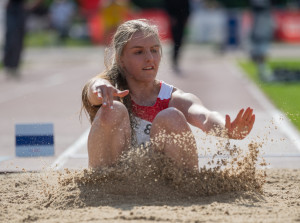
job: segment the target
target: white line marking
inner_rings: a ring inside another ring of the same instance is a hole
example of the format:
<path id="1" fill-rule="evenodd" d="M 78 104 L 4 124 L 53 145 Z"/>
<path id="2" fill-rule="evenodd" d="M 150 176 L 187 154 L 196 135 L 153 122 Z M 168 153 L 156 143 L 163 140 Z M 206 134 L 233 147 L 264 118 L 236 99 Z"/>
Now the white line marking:
<path id="1" fill-rule="evenodd" d="M 69 158 L 73 156 L 87 141 L 88 136 L 90 129 L 88 129 L 70 146 L 54 161 L 50 167 L 50 168 L 54 170 L 58 170 L 62 168 Z"/>
<path id="2" fill-rule="evenodd" d="M 300 135 L 298 131 L 289 120 L 285 115 L 285 114 L 278 110 L 266 97 L 262 92 L 252 81 L 253 80 L 248 80 L 246 84 L 245 84 L 251 94 L 270 115 L 274 120 L 279 127 L 282 132 L 295 146 L 298 150 L 300 153 Z M 233 66 L 233 63 L 230 64 L 226 63 L 227 66 L 232 73 L 241 78 L 242 71 L 238 68 L 238 64 Z M 244 74 L 242 77 L 245 78 Z"/>
<path id="3" fill-rule="evenodd" d="M 0 163 L 3 161 L 8 160 L 14 158 L 13 156 L 1 156 L 0 159 Z"/>
<path id="4" fill-rule="evenodd" d="M 87 159 L 88 158 L 88 154 L 86 153 L 82 153 L 84 154 L 73 154 L 68 158 L 77 159 Z"/>

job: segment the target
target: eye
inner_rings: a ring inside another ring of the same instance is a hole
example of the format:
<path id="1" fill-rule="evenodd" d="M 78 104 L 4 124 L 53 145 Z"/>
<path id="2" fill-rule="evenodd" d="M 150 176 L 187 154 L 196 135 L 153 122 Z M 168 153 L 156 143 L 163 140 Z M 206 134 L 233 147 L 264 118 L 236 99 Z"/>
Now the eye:
<path id="1" fill-rule="evenodd" d="M 153 53 L 160 53 L 160 48 L 158 47 L 154 47 L 156 48 L 152 48 L 151 51 Z"/>
<path id="2" fill-rule="evenodd" d="M 137 55 L 142 54 L 144 52 L 141 50 L 137 51 L 135 51 L 134 54 Z"/>

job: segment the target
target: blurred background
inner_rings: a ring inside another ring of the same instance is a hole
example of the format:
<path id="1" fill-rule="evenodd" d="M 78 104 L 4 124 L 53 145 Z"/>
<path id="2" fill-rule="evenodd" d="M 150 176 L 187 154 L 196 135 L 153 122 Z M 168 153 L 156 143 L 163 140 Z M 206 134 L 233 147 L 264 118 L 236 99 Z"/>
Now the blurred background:
<path id="1" fill-rule="evenodd" d="M 23 0 L 26 5 L 26 28 L 27 34 L 25 40 L 25 46 L 41 46 L 46 47 L 58 45 L 69 46 L 73 46 L 101 44 L 106 44 L 109 40 L 116 27 L 125 20 L 139 18 L 144 18 L 151 19 L 158 24 L 162 36 L 165 41 L 171 38 L 170 22 L 165 7 L 164 0 L 42 0 L 38 1 L 34 0 Z M 247 43 L 251 24 L 251 0 L 190 0 L 190 15 L 185 29 L 186 41 L 193 43 L 206 44 L 215 44 L 242 45 Z M 275 29 L 273 41 L 283 43 L 300 43 L 300 0 L 274 0 L 270 2 L 273 19 L 275 23 Z M 2 47 L 4 43 L 5 23 L 5 13 L 8 0 L 2 0 L 0 3 L 0 24 L 1 28 L 0 43 Z M 225 41 L 228 34 L 228 28 L 231 28 L 231 40 Z M 27 6 L 37 2 L 35 6 Z M 21 2 L 22 0 L 14 0 Z"/>
<path id="2" fill-rule="evenodd" d="M 14 126 L 18 123 L 53 123 L 55 127 L 55 156 L 47 159 L 52 166 L 57 164 L 78 167 L 80 158 L 82 166 L 87 166 L 87 157 L 85 143 L 87 130 L 90 126 L 84 115 L 79 123 L 81 100 L 81 89 L 88 79 L 104 70 L 104 61 L 105 47 L 110 41 L 118 25 L 129 19 L 145 18 L 150 20 L 158 26 L 164 49 L 163 59 L 158 77 L 184 90 L 198 95 L 206 106 L 223 114 L 235 115 L 239 108 L 250 106 L 255 109 L 257 116 L 256 125 L 252 135 L 264 136 L 270 131 L 265 127 L 270 124 L 276 126 L 268 138 L 267 151 L 268 156 L 277 159 L 277 164 L 299 165 L 300 133 L 300 0 L 294 0 L 74 0 L 0 0 L 0 46 L 1 50 L 0 67 L 0 170 L 15 170 L 18 165 L 30 170 L 39 169 L 45 165 L 39 160 L 14 158 L 15 133 Z M 282 121 L 284 115 L 293 123 L 292 127 Z M 284 162 L 282 157 L 292 157 Z M 261 91 L 253 90 L 253 84 Z M 70 148 L 73 156 L 68 153 Z"/>
<path id="3" fill-rule="evenodd" d="M 297 79 L 300 74 L 293 75 L 293 77 L 288 76 L 282 67 L 272 71 L 266 62 L 270 44 L 300 44 L 300 0 L 294 0 L 178 0 L 174 1 L 166 0 L 1 0 L 0 5 L 0 45 L 4 52 L 0 65 L 0 69 L 4 66 L 7 72 L 15 76 L 19 75 L 18 69 L 22 59 L 22 51 L 24 47 L 60 47 L 104 45 L 108 44 L 117 26 L 127 20 L 141 18 L 149 19 L 157 24 L 163 41 L 168 44 L 174 42 L 173 65 L 175 72 L 180 72 L 178 65 L 179 49 L 183 43 L 211 45 L 218 53 L 222 54 L 232 50 L 242 50 L 247 53 L 256 66 L 259 78 L 264 81 Z"/>

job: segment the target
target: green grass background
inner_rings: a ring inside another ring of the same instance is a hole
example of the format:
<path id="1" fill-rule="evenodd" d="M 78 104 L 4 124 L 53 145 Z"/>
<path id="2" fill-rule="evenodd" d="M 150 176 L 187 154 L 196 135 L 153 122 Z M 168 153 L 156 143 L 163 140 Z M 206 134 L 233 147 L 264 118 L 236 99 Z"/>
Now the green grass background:
<path id="1" fill-rule="evenodd" d="M 238 61 L 238 63 L 249 77 L 258 85 L 269 98 L 281 111 L 285 113 L 288 118 L 294 123 L 296 127 L 300 130 L 300 82 L 296 82 L 292 83 L 293 82 L 285 83 L 281 82 L 268 83 L 264 83 L 260 81 L 258 76 L 255 64 L 250 61 Z M 271 68 L 282 67 L 293 69 L 300 69 L 300 60 L 292 59 L 288 59 L 284 58 L 286 59 L 282 59 L 270 60 L 268 63 Z"/>
<path id="2" fill-rule="evenodd" d="M 66 39 L 63 43 L 59 43 L 58 40 L 58 34 L 55 32 L 50 30 L 48 31 L 32 32 L 28 32 L 25 37 L 25 46 L 28 47 L 47 47 L 56 46 L 71 47 L 90 46 L 91 42 L 88 40 L 82 39 L 78 39 L 66 38 Z"/>

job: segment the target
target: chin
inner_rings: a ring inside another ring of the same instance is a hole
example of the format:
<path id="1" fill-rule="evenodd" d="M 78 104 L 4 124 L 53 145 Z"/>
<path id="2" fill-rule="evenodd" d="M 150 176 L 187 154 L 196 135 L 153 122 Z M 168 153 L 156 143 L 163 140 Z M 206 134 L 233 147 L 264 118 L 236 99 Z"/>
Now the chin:
<path id="1" fill-rule="evenodd" d="M 143 82 L 152 82 L 156 79 L 156 75 L 151 76 L 153 75 L 150 76 L 141 78 L 139 80 Z"/>

